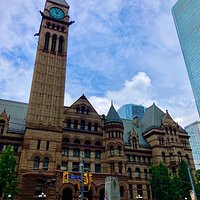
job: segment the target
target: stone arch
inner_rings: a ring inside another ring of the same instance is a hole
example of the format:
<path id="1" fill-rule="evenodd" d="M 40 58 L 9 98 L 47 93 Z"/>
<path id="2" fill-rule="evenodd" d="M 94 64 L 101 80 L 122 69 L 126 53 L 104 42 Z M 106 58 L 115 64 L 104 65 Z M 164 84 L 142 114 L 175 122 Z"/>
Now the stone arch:
<path id="1" fill-rule="evenodd" d="M 71 192 L 74 193 L 76 192 L 75 189 L 74 185 L 71 183 L 66 183 L 62 184 L 62 186 L 60 188 L 60 194 L 62 194 L 63 190 L 67 188 L 69 188 L 73 191 Z"/>

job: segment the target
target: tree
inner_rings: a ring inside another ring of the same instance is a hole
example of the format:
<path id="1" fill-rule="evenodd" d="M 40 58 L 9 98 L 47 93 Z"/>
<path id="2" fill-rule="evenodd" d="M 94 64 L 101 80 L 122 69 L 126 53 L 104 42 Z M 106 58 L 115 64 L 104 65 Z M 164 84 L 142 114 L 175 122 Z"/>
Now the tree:
<path id="1" fill-rule="evenodd" d="M 186 199 L 191 199 L 190 196 L 189 191 L 192 190 L 192 189 L 189 176 L 188 171 L 188 169 L 186 161 L 182 160 L 181 160 L 179 164 L 179 170 L 178 174 L 179 172 L 180 186 L 180 194 L 183 200 L 186 196 L 188 198 Z"/>
<path id="2" fill-rule="evenodd" d="M 168 199 L 168 195 L 170 190 L 171 181 L 169 176 L 167 167 L 162 163 L 161 162 L 158 166 L 156 165 L 152 165 L 151 168 L 151 178 L 150 183 L 151 185 L 153 198 L 157 200 L 166 200 Z"/>
<path id="3" fill-rule="evenodd" d="M 15 197 L 18 191 L 17 188 L 18 179 L 15 173 L 16 161 L 16 160 L 11 149 L 11 146 L 8 146 L 6 150 L 0 155 L 0 185 L 1 191 L 3 195 L 3 198 L 8 198 L 8 197 L 10 194 L 12 199 L 13 198 Z"/>
<path id="4" fill-rule="evenodd" d="M 196 180 L 195 185 L 195 189 L 197 197 L 198 200 L 200 200 L 200 170 L 198 169 L 195 174 Z"/>

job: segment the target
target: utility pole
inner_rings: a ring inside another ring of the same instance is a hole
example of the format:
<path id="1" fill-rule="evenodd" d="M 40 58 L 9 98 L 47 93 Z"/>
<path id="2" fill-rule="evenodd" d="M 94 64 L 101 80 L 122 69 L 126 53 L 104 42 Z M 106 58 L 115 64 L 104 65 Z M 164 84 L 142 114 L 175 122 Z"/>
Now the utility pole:
<path id="1" fill-rule="evenodd" d="M 81 179 L 80 183 L 81 181 L 80 186 L 81 196 L 81 200 L 84 200 L 83 193 L 84 195 L 84 152 L 82 152 L 82 156 L 81 169 Z"/>
<path id="2" fill-rule="evenodd" d="M 187 164 L 187 168 L 190 180 L 190 181 L 194 195 L 195 200 L 197 200 L 196 192 L 195 189 L 192 176 L 191 174 L 190 167 L 188 163 L 188 161 L 186 162 Z"/>

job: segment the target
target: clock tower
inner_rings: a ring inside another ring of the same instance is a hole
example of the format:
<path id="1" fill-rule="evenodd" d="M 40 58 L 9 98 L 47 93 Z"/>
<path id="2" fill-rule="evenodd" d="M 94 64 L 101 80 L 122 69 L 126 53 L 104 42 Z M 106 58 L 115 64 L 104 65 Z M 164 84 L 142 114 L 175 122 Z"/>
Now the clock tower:
<path id="1" fill-rule="evenodd" d="M 69 22 L 69 18 L 68 13 L 69 7 L 65 0 L 47 0 L 45 5 L 44 12 L 41 12 L 42 18 L 39 33 L 38 32 L 39 38 L 38 45 L 35 63 L 34 72 L 31 90 L 28 112 L 27 117 L 27 128 L 36 128 L 38 129 L 60 131 L 62 130 L 63 112 L 64 101 L 65 81 L 66 68 L 67 50 L 68 30 Z"/>
<path id="2" fill-rule="evenodd" d="M 62 126 L 63 120 L 64 100 L 67 54 L 68 32 L 69 25 L 74 22 L 69 22 L 69 17 L 68 15 L 69 7 L 65 0 L 46 0 L 45 6 L 43 12 L 40 11 L 42 17 L 39 32 L 35 35 L 39 36 L 34 69 L 31 91 L 27 115 L 26 130 L 24 136 L 23 145 L 19 162 L 19 167 L 18 172 L 20 180 L 19 188 L 21 188 L 20 199 L 30 199 L 30 196 L 38 195 L 38 194 L 45 189 L 38 186 L 45 184 L 41 181 L 48 180 L 56 180 L 57 174 L 56 174 L 61 162 L 62 138 Z M 52 190 L 53 194 L 57 194 L 56 188 Z M 35 186 L 35 194 L 31 194 L 32 190 Z"/>

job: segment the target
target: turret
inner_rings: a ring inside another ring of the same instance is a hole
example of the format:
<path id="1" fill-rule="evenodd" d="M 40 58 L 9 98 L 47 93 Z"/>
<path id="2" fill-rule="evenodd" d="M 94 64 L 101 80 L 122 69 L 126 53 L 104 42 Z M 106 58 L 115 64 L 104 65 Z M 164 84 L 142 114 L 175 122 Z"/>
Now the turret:
<path id="1" fill-rule="evenodd" d="M 108 113 L 105 120 L 104 127 L 104 138 L 105 154 L 105 158 L 104 169 L 105 173 L 110 173 L 125 174 L 125 158 L 124 147 L 123 132 L 124 128 L 123 123 L 121 119 L 115 109 L 112 103 Z"/>

